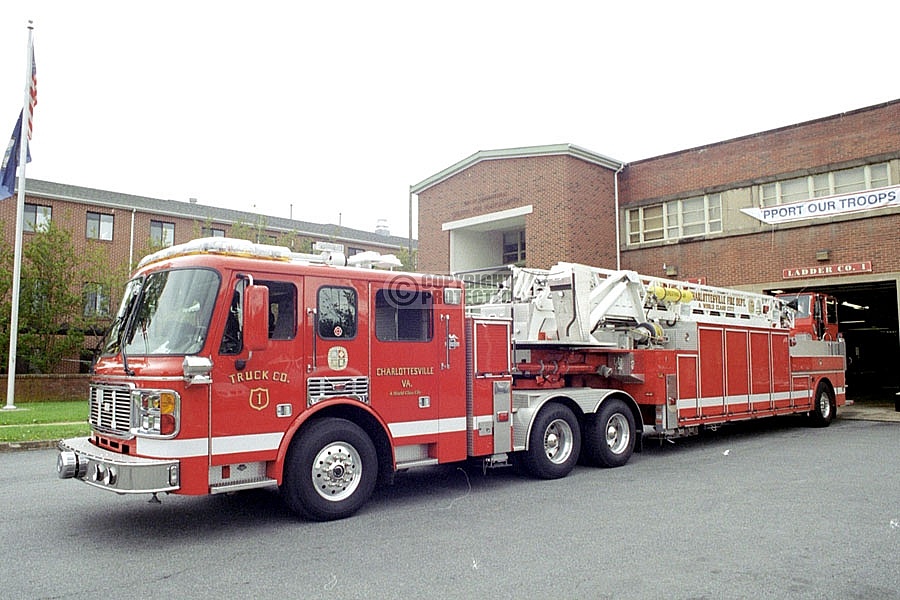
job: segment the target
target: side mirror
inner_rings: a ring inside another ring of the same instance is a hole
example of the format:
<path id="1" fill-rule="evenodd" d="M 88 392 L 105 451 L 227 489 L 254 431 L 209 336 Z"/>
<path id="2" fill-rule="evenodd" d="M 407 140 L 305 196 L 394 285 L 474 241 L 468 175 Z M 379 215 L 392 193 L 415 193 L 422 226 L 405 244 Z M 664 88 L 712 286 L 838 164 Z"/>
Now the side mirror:
<path id="1" fill-rule="evenodd" d="M 263 285 L 248 285 L 244 293 L 243 321 L 244 327 L 244 348 L 252 352 L 265 349 L 268 345 L 269 301 L 269 288 Z"/>

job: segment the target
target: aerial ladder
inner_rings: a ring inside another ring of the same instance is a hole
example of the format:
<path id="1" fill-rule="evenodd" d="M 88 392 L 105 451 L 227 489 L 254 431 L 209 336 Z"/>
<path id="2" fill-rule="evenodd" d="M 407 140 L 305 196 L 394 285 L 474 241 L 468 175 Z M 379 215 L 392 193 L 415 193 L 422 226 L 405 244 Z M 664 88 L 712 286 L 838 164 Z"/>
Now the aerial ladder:
<path id="1" fill-rule="evenodd" d="M 512 267 L 510 275 L 487 303 L 468 307 L 472 316 L 508 318 L 514 320 L 512 339 L 519 345 L 548 344 L 628 349 L 639 347 L 667 347 L 670 333 L 683 324 L 701 322 L 772 328 L 790 328 L 793 323 L 793 312 L 783 300 L 767 295 L 700 284 L 647 277 L 630 270 L 610 270 L 573 263 L 559 263 L 547 270 Z"/>

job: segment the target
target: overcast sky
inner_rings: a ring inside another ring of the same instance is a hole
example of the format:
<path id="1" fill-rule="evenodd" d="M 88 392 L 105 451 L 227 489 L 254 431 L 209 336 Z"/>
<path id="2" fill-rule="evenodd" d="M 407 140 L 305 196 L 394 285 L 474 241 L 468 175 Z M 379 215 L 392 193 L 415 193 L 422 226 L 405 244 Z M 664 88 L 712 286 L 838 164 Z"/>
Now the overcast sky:
<path id="1" fill-rule="evenodd" d="M 23 101 L 28 19 L 33 20 L 39 94 L 27 177 L 138 195 L 200 203 L 373 231 L 378 219 L 387 219 L 393 235 L 407 236 L 409 187 L 480 150 L 569 143 L 627 162 L 898 99 L 898 4 L 894 2 L 734 2 L 468 1 L 292 2 L 106 1 L 6 0 L 0 10 L 0 138 L 8 139 Z"/>

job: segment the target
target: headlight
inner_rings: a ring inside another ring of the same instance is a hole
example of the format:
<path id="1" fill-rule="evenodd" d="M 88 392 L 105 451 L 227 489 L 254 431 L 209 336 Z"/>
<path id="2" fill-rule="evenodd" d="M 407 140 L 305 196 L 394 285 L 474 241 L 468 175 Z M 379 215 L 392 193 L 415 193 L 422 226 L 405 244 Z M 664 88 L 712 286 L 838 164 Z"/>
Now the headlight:
<path id="1" fill-rule="evenodd" d="M 180 420 L 180 397 L 176 392 L 168 390 L 150 390 L 134 389 L 132 393 L 133 415 L 132 434 L 166 437 L 172 437 L 178 433 Z"/>

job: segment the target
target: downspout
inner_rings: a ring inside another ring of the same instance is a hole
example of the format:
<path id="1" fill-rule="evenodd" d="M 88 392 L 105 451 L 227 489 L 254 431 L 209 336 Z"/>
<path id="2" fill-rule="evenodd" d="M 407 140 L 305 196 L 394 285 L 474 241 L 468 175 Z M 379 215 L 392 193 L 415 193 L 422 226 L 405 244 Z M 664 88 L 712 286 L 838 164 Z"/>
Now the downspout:
<path id="1" fill-rule="evenodd" d="M 616 270 L 621 270 L 620 231 L 619 196 L 618 176 L 626 166 L 625 163 L 621 163 L 619 167 L 614 174 L 614 193 L 615 215 L 615 233 L 616 255 Z"/>
<path id="2" fill-rule="evenodd" d="M 132 208 L 131 223 L 130 231 L 129 254 L 129 262 L 128 267 L 129 273 L 132 269 L 134 264 L 133 258 L 134 246 L 135 218 L 136 208 Z"/>
<path id="3" fill-rule="evenodd" d="M 413 260 L 413 186 L 410 184 L 408 200 L 408 225 L 409 229 L 408 238 L 408 246 L 410 271 L 416 271 L 416 266 Z"/>

